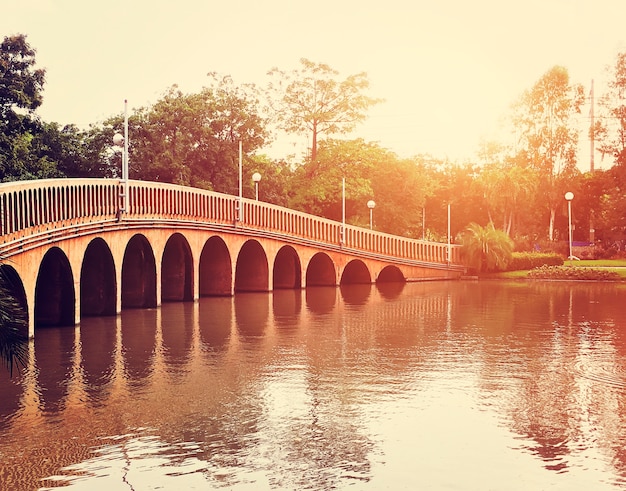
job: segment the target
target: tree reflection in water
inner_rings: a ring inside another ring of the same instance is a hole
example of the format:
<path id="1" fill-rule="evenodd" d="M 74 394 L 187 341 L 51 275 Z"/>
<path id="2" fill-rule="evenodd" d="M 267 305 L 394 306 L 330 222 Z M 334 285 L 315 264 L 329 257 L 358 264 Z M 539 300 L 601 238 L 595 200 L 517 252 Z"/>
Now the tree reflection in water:
<path id="1" fill-rule="evenodd" d="M 125 487 L 176 489 L 195 487 L 228 487 L 234 489 L 438 489 L 438 485 L 461 489 L 582 489 L 615 489 L 626 482 L 626 332 L 622 312 L 626 290 L 623 285 L 566 283 L 426 282 L 418 284 L 345 285 L 201 299 L 194 303 L 168 303 L 156 309 L 125 310 L 117 317 L 83 319 L 79 327 L 40 329 L 35 335 L 28 366 L 18 377 L 0 376 L 0 477 L 14 490 L 62 484 L 89 486 L 97 481 L 112 489 Z"/>

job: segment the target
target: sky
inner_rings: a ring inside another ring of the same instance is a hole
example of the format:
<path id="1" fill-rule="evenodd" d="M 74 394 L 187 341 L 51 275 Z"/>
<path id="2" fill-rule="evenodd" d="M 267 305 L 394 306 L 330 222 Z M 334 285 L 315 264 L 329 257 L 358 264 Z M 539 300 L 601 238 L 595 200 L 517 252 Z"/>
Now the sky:
<path id="1" fill-rule="evenodd" d="M 185 92 L 196 92 L 209 84 L 208 71 L 231 76 L 236 84 L 253 83 L 263 87 L 268 81 L 267 72 L 274 67 L 289 71 L 300 67 L 300 58 L 330 65 L 343 78 L 363 71 L 371 82 L 368 95 L 385 100 L 368 111 L 368 119 L 347 137 L 376 142 L 404 157 L 423 153 L 456 161 L 473 158 L 482 139 L 497 138 L 502 119 L 515 101 L 555 64 L 567 67 L 572 82 L 583 84 L 587 94 L 593 79 L 597 98 L 608 78 L 606 66 L 614 64 L 617 53 L 626 50 L 625 0 L 384 0 L 317 0 L 313 2 L 290 0 L 176 0 L 110 0 L 106 2 L 78 0 L 38 0 L 7 2 L 1 7 L 0 30 L 1 35 L 23 34 L 36 51 L 37 66 L 46 69 L 44 101 L 38 112 L 44 120 L 84 127 L 123 112 L 125 98 L 130 110 L 155 103 L 175 83 Z M 307 138 L 283 135 L 267 153 L 276 157 L 301 151 L 307 145 Z M 582 108 L 582 126 L 590 110 Z M 589 161 L 588 152 L 579 159 Z"/>

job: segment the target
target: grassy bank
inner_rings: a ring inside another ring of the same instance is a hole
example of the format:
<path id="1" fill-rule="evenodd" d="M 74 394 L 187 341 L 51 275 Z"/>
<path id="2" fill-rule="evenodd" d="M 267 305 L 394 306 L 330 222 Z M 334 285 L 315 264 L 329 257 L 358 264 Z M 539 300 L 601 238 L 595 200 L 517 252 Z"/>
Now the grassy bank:
<path id="1" fill-rule="evenodd" d="M 621 259 L 617 260 L 595 260 L 565 261 L 564 265 L 560 267 L 547 268 L 539 276 L 545 279 L 598 280 L 616 279 L 626 281 L 626 260 Z M 481 278 L 506 279 L 528 279 L 530 270 L 518 270 L 481 275 Z"/>

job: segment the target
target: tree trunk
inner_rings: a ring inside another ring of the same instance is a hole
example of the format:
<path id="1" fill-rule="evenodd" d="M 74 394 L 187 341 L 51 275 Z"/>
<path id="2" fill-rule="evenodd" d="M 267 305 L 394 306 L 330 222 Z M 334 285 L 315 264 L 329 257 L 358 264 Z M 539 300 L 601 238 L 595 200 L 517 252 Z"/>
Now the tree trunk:
<path id="1" fill-rule="evenodd" d="M 511 236 L 511 232 L 513 223 L 513 211 L 510 211 L 509 213 L 507 222 L 506 227 L 506 232 L 509 237 Z"/>
<path id="2" fill-rule="evenodd" d="M 551 207 L 550 211 L 549 232 L 549 240 L 552 241 L 554 240 L 554 227 L 555 217 L 556 211 L 554 207 Z"/>
<path id="3" fill-rule="evenodd" d="M 317 125 L 314 121 L 313 126 L 312 136 L 311 155 L 311 160 L 312 162 L 316 161 L 317 151 Z"/>

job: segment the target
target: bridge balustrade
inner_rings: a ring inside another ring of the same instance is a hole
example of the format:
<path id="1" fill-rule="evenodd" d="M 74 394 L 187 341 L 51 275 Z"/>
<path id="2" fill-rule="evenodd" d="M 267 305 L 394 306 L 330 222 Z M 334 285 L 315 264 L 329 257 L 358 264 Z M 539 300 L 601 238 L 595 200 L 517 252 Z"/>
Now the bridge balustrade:
<path id="1" fill-rule="evenodd" d="M 164 183 L 129 181 L 127 209 L 120 215 L 120 207 L 124 202 L 121 193 L 124 188 L 120 181 L 108 179 L 65 179 L 61 180 L 42 180 L 0 184 L 0 243 L 7 243 L 42 231 L 98 222 L 115 222 L 119 220 L 170 220 L 205 223 L 283 235 L 314 243 L 417 261 L 460 264 L 459 247 L 395 236 L 334 221 L 250 199 Z"/>

